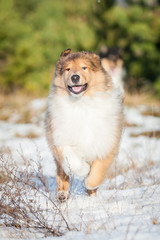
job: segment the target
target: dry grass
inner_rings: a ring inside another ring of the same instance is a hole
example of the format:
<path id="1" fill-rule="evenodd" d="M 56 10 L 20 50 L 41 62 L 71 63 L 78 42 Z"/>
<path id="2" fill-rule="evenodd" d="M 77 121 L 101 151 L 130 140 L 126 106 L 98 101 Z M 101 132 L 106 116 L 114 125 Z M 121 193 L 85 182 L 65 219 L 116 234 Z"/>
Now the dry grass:
<path id="1" fill-rule="evenodd" d="M 12 94 L 6 95 L 0 94 L 0 109 L 5 108 L 12 109 L 10 110 L 17 109 L 21 109 L 28 104 L 28 102 L 34 99 L 34 97 L 33 96 L 25 95 L 20 93 L 16 94 L 18 93 L 14 94 Z"/>
<path id="2" fill-rule="evenodd" d="M 160 108 L 156 109 L 154 108 L 150 108 L 144 111 L 142 111 L 142 115 L 147 116 L 149 116 L 160 117 Z"/>
<path id="3" fill-rule="evenodd" d="M 126 121 L 124 123 L 124 127 L 138 127 L 140 126 L 134 123 L 130 123 Z"/>
<path id="4" fill-rule="evenodd" d="M 158 131 L 150 131 L 142 132 L 137 134 L 135 133 L 131 133 L 130 136 L 133 137 L 145 136 L 150 138 L 154 137 L 155 138 L 160 138 L 160 131 L 156 130 Z"/>
<path id="5" fill-rule="evenodd" d="M 51 235 L 55 236 L 59 236 L 63 235 L 66 231 L 75 230 L 74 226 L 70 227 L 70 225 L 68 221 L 60 209 L 58 203 L 54 200 L 53 193 L 51 189 L 49 189 L 49 184 L 47 179 L 48 178 L 44 176 L 42 166 L 38 163 L 31 160 L 28 163 L 21 152 L 21 156 L 24 161 L 24 167 L 23 171 L 20 171 L 16 163 L 15 163 L 9 150 L 8 151 L 7 157 L 3 155 L 0 156 L 0 227 L 4 226 L 13 231 L 18 231 L 20 237 L 24 238 L 28 237 L 27 231 L 35 236 L 39 233 L 41 237 L 46 237 Z M 37 172 L 32 165 L 33 163 L 37 167 Z"/>
<path id="6" fill-rule="evenodd" d="M 155 96 L 149 93 L 141 93 L 141 94 L 139 93 L 135 94 L 137 93 L 132 94 L 126 93 L 124 101 L 124 104 L 130 106 L 134 106 L 136 107 L 138 105 L 145 105 L 149 106 L 153 107 L 151 106 L 156 106 L 160 107 L 160 103 L 159 99 L 155 98 Z"/>
<path id="7" fill-rule="evenodd" d="M 150 185 L 147 181 L 147 188 L 151 185 L 156 185 L 160 184 L 160 180 L 159 176 L 155 176 L 152 170 L 157 168 L 158 169 L 159 169 L 160 163 L 156 163 L 151 160 L 148 158 L 145 159 L 145 164 L 141 167 L 136 164 L 133 154 L 132 153 L 127 155 L 126 156 L 127 160 L 127 164 L 123 167 L 117 163 L 116 158 L 115 160 L 110 168 L 108 172 L 107 178 L 109 181 L 107 187 L 108 190 L 114 190 L 112 189 L 123 190 L 137 188 L 138 188 L 142 187 L 146 185 L 145 181 L 147 178 L 150 183 Z M 117 185 L 117 177 L 121 176 L 123 179 L 122 183 Z"/>
<path id="8" fill-rule="evenodd" d="M 33 132 L 30 132 L 28 133 L 24 135 L 25 134 L 16 133 L 15 136 L 17 138 L 25 138 L 23 137 L 31 139 L 39 138 L 41 135 Z"/>
<path id="9" fill-rule="evenodd" d="M 34 109 L 34 111 L 31 109 L 30 108 L 29 104 L 32 100 L 36 99 L 32 96 L 25 95 L 20 94 L 4 95 L 0 95 L 0 120 L 6 121 L 10 120 L 11 116 L 16 115 L 16 116 L 15 120 L 12 120 L 16 123 L 31 123 L 33 118 L 37 116 L 44 111 L 45 111 L 45 107 L 44 109 L 37 110 L 39 109 Z"/>
<path id="10" fill-rule="evenodd" d="M 4 120 L 5 121 L 9 120 L 12 114 L 18 114 L 20 113 L 21 115 L 17 121 L 20 121 L 20 118 L 22 118 L 22 123 L 23 122 L 28 123 L 26 122 L 30 122 L 31 116 L 30 117 L 30 112 L 26 109 L 25 108 L 29 104 L 27 103 L 33 99 L 33 98 L 19 94 L 13 94 L 11 95 L 0 95 L 0 120 Z M 25 120 L 24 122 L 23 120 L 24 118 Z M 22 116 L 24 116 L 24 117 L 20 117 Z M 25 109 L 25 111 L 23 110 Z"/>

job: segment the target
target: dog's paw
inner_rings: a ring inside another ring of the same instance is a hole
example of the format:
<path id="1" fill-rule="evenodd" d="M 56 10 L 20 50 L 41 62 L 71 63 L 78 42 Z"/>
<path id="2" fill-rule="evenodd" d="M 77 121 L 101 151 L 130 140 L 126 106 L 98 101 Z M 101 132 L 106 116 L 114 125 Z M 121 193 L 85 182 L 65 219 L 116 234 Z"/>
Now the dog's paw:
<path id="1" fill-rule="evenodd" d="M 69 192 L 67 191 L 59 191 L 57 194 L 57 200 L 62 203 L 63 202 L 67 201 L 67 200 L 69 197 Z"/>
<path id="2" fill-rule="evenodd" d="M 86 189 L 86 193 L 90 196 L 88 197 L 95 196 L 96 198 L 96 193 L 97 189 L 91 190 Z"/>

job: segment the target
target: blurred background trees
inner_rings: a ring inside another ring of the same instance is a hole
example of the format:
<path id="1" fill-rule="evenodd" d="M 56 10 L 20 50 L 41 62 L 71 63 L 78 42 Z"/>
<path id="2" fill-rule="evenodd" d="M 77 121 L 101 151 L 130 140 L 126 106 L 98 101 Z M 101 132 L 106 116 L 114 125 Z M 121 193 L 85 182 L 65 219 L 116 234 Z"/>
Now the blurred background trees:
<path id="1" fill-rule="evenodd" d="M 48 92 L 48 88 L 54 73 L 54 67 L 61 52 L 66 48 L 70 48 L 74 51 L 85 50 L 94 51 L 98 53 L 101 46 L 104 45 L 110 47 L 117 46 L 123 49 L 123 55 L 124 63 L 127 73 L 127 77 L 126 81 L 129 90 L 140 89 L 141 87 L 148 86 L 153 89 L 160 97 L 160 5 L 158 0 L 121 0 L 117 1 L 113 0 L 53 0 L 0 0 L 0 90 L 4 92 L 11 92 L 20 89 L 25 89 L 25 91 L 32 93 L 43 93 Z"/>

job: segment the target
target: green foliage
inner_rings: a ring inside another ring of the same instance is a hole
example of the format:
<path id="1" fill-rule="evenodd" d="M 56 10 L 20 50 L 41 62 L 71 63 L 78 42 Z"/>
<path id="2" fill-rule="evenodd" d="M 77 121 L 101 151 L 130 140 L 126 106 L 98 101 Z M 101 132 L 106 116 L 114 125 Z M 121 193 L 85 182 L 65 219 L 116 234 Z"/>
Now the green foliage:
<path id="1" fill-rule="evenodd" d="M 144 83 L 149 81 L 154 83 L 154 82 L 158 81 L 157 79 L 160 73 L 160 12 L 160 8 L 158 4 L 155 6 L 150 7 L 145 1 L 139 1 L 139 4 L 133 4 L 123 7 L 116 5 L 109 8 L 104 8 L 99 6 L 98 14 L 100 11 L 101 18 L 96 20 L 100 22 L 93 27 L 97 30 L 97 34 L 99 34 L 99 28 L 95 26 L 103 25 L 103 30 L 106 29 L 101 35 L 98 40 L 99 41 L 99 45 L 104 44 L 110 47 L 115 46 L 121 47 L 124 51 L 124 55 L 125 67 L 127 68 L 128 78 L 128 82 L 130 78 L 134 78 L 138 81 L 144 80 Z M 156 84 L 153 86 L 157 86 Z"/>
<path id="2" fill-rule="evenodd" d="M 15 0 L 0 0 L 0 82 L 0 89 L 6 91 L 12 91 L 18 88 L 24 88 L 30 92 L 40 92 L 47 89 L 53 76 L 54 67 L 61 52 L 66 48 L 70 48 L 75 51 L 80 50 L 85 50 L 98 51 L 100 46 L 104 44 L 110 47 L 115 46 L 123 48 L 125 65 L 128 75 L 128 79 L 143 79 L 151 81 L 157 90 L 159 85 L 160 65 L 160 8 L 158 4 L 150 6 L 147 1 L 140 0 L 136 5 L 133 0 L 125 0 L 129 4 L 124 7 L 115 4 L 115 0 L 103 0 L 99 1 L 95 0 L 60 0 L 29 0 L 25 1 Z"/>
<path id="3" fill-rule="evenodd" d="M 81 5 L 81 1 L 63 0 L 53 0 L 55 1 L 47 0 L 29 0 L 25 1 L 15 0 L 0 0 L 0 7 L 0 69 L 1 73 L 0 78 L 0 90 L 13 91 L 18 88 L 25 88 L 27 91 L 32 92 L 48 89 L 51 79 L 53 76 L 53 69 L 58 59 L 61 52 L 65 49 L 70 47 L 74 50 L 93 50 L 95 43 L 95 36 L 94 32 L 87 23 L 86 13 L 91 2 L 91 0 L 87 3 L 83 0 Z M 50 76 L 49 72 L 52 72 L 52 76 Z"/>
<path id="4" fill-rule="evenodd" d="M 156 80 L 154 84 L 155 89 L 156 91 L 157 96 L 159 96 L 160 98 L 160 75 Z"/>

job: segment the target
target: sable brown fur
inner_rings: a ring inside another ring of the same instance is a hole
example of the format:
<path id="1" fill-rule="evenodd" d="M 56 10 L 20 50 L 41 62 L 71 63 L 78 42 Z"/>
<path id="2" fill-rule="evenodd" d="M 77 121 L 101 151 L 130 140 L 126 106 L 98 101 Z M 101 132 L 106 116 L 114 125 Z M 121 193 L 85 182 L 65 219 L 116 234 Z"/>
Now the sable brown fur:
<path id="1" fill-rule="evenodd" d="M 70 51 L 67 51 L 67 53 L 62 53 L 60 58 L 56 66 L 56 74 L 58 75 L 62 75 L 65 69 L 66 65 L 66 63 L 68 64 L 69 62 L 74 61 L 77 59 L 82 59 L 86 61 L 87 65 L 88 66 L 94 71 L 98 71 L 101 67 L 101 70 L 104 70 L 101 65 L 101 62 L 99 57 L 95 53 L 82 51 L 83 52 L 74 53 L 70 54 Z"/>

